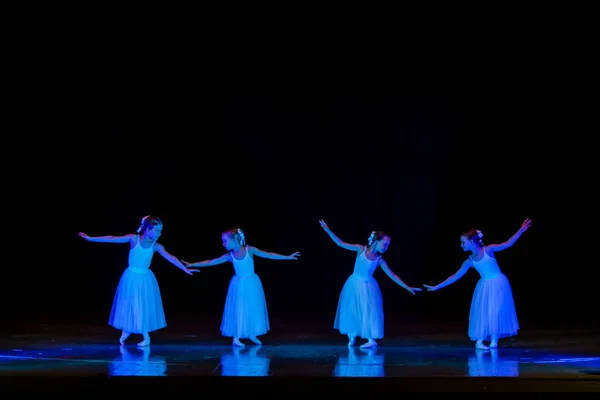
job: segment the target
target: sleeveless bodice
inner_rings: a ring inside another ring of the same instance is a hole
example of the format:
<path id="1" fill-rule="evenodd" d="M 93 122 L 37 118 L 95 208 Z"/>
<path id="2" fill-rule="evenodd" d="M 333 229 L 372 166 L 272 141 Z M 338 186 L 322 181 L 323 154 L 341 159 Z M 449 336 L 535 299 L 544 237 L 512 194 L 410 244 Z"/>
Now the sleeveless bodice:
<path id="1" fill-rule="evenodd" d="M 130 249 L 129 256 L 129 268 L 136 272 L 142 273 L 148 271 L 150 267 L 151 262 L 154 251 L 154 245 L 149 248 L 143 248 L 140 243 L 140 239 L 138 235 L 137 242 L 134 247 Z"/>
<path id="2" fill-rule="evenodd" d="M 484 250 L 484 255 L 480 261 L 471 260 L 475 268 L 480 275 L 482 279 L 492 279 L 502 274 L 498 264 L 495 258 L 490 257 Z"/>
<path id="3" fill-rule="evenodd" d="M 377 268 L 379 259 L 373 261 L 369 260 L 366 256 L 365 251 L 364 251 L 356 258 L 353 275 L 360 277 L 364 279 L 371 279 L 374 271 Z"/>
<path id="4" fill-rule="evenodd" d="M 249 255 L 249 251 L 247 248 L 245 257 L 241 260 L 237 260 L 234 256 L 233 252 L 230 253 L 234 267 L 235 272 L 238 276 L 242 277 L 254 274 L 254 263 L 253 258 Z"/>

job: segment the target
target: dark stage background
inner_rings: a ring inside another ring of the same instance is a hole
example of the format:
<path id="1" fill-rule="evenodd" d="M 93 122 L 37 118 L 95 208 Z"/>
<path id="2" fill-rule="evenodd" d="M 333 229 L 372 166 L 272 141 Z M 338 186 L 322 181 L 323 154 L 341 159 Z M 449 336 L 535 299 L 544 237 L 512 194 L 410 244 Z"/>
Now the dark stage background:
<path id="1" fill-rule="evenodd" d="M 594 294 L 581 276 L 556 273 L 547 231 L 553 220 L 547 208 L 547 172 L 535 132 L 547 111 L 532 107 L 526 93 L 503 93 L 488 88 L 435 94 L 385 96 L 371 93 L 339 94 L 323 91 L 274 91 L 262 96 L 157 93 L 152 91 L 118 91 L 95 98 L 83 88 L 64 104 L 53 104 L 50 97 L 38 123 L 52 125 L 25 160 L 32 171 L 26 181 L 17 178 L 27 212 L 18 213 L 20 238 L 38 237 L 19 241 L 19 263 L 3 270 L 8 289 L 3 292 L 5 321 L 107 324 L 114 292 L 127 261 L 128 245 L 88 243 L 76 235 L 80 230 L 92 236 L 135 232 L 143 215 L 158 215 L 165 223 L 161 241 L 170 253 L 191 262 L 223 255 L 220 233 L 231 226 L 244 228 L 249 244 L 283 254 L 301 251 L 300 261 L 255 260 L 256 270 L 264 285 L 273 329 L 280 325 L 301 322 L 309 330 L 331 331 L 340 289 L 353 268 L 354 254 L 337 247 L 319 226 L 321 217 L 344 241 L 364 243 L 372 230 L 384 230 L 393 238 L 385 257 L 392 269 L 409 285 L 436 284 L 455 272 L 466 257 L 459 245 L 459 234 L 470 226 L 483 230 L 487 244 L 508 239 L 527 217 L 533 220 L 532 226 L 514 247 L 497 255 L 501 268 L 511 281 L 522 329 L 538 326 L 594 323 Z M 231 263 L 209 268 L 190 278 L 156 254 L 152 266 L 160 285 L 168 322 L 189 321 L 218 329 L 228 284 L 234 270 Z M 438 292 L 412 295 L 376 271 L 384 298 L 388 335 L 403 332 L 397 321 L 409 323 L 455 322 L 467 324 L 470 300 L 478 275 L 472 270 L 459 282 Z"/>

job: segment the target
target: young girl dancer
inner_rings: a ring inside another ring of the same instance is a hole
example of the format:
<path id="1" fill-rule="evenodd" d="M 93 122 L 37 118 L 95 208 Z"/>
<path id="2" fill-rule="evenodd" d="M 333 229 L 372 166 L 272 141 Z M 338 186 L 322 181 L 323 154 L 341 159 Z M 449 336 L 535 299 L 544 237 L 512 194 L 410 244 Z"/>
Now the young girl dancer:
<path id="1" fill-rule="evenodd" d="M 215 259 L 191 263 L 181 261 L 189 267 L 208 267 L 228 262 L 232 262 L 235 270 L 235 274 L 230 282 L 226 300 L 224 312 L 220 329 L 224 337 L 233 337 L 233 345 L 242 347 L 246 346 L 239 339 L 248 338 L 255 344 L 261 344 L 257 336 L 264 334 L 270 329 L 266 302 L 262 284 L 259 278 L 254 272 L 254 256 L 277 260 L 296 260 L 301 253 L 297 252 L 287 256 L 263 251 L 247 245 L 244 232 L 237 228 L 232 228 L 222 233 L 221 237 L 223 245 L 228 252 L 220 257 Z"/>
<path id="2" fill-rule="evenodd" d="M 123 331 L 119 342 L 123 345 L 126 339 L 133 333 L 143 334 L 143 341 L 137 344 L 141 347 L 150 345 L 150 332 L 166 327 L 166 322 L 159 287 L 154 274 L 149 268 L 155 251 L 189 275 L 200 270 L 186 268 L 177 258 L 166 251 L 163 245 L 159 244 L 157 240 L 161 235 L 163 224 L 159 218 L 154 216 L 144 216 L 136 234 L 129 234 L 122 236 L 107 236 L 91 237 L 80 231 L 79 236 L 90 242 L 111 243 L 129 243 L 130 248 L 128 268 L 124 271 L 117 288 L 108 324 Z"/>
<path id="3" fill-rule="evenodd" d="M 344 242 L 333 233 L 324 221 L 320 220 L 320 225 L 338 246 L 357 253 L 353 274 L 347 280 L 340 295 L 334 326 L 340 333 L 348 335 L 349 339 L 348 346 L 353 346 L 357 337 L 361 337 L 369 340 L 360 348 L 371 348 L 377 346 L 376 339 L 384 338 L 384 319 L 382 295 L 378 284 L 372 275 L 379 265 L 383 270 L 393 281 L 413 294 L 423 289 L 408 286 L 396 275 L 392 272 L 382 255 L 387 249 L 390 243 L 390 237 L 380 231 L 373 231 L 368 239 L 368 245 L 350 244 Z"/>
<path id="4" fill-rule="evenodd" d="M 474 267 L 481 277 L 476 286 L 473 296 L 470 310 L 468 334 L 471 340 L 476 341 L 476 349 L 497 348 L 499 339 L 517 335 L 519 328 L 511 287 L 509 281 L 501 271 L 493 253 L 510 248 L 530 226 L 532 220 L 526 219 L 519 230 L 509 239 L 503 243 L 484 246 L 482 231 L 471 229 L 461 235 L 461 246 L 465 252 L 470 250 L 471 254 L 463 263 L 459 270 L 440 284 L 434 286 L 424 285 L 429 291 L 436 291 L 455 282 L 465 275 L 469 268 Z M 486 346 L 483 341 L 490 339 L 490 347 Z"/>

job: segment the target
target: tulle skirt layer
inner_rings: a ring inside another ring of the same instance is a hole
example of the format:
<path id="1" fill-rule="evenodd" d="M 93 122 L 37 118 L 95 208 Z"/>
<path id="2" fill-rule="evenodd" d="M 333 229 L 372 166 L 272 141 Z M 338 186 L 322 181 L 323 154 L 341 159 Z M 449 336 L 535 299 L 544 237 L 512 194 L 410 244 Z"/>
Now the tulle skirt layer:
<path id="1" fill-rule="evenodd" d="M 127 268 L 123 273 L 116 291 L 109 320 L 109 324 L 118 329 L 133 333 L 147 333 L 166 327 L 166 321 L 159 287 L 155 276 L 152 271 L 147 269 L 139 270 L 132 268 Z"/>
<path id="2" fill-rule="evenodd" d="M 384 316 L 382 295 L 377 281 L 373 278 L 366 278 L 353 274 L 347 280 L 344 285 L 340 295 L 334 324 L 334 328 L 341 333 L 364 338 L 377 339 L 383 338 L 384 334 Z"/>
<path id="3" fill-rule="evenodd" d="M 505 275 L 501 274 L 493 279 L 480 279 L 475 287 L 470 310 L 468 335 L 471 339 L 475 341 L 480 339 L 487 340 L 495 337 L 499 339 L 517 335 L 519 327 L 511 286 Z"/>
<path id="4" fill-rule="evenodd" d="M 234 275 L 230 282 L 225 304 L 224 312 L 220 329 L 223 336 L 229 337 L 248 338 L 261 335 L 266 333 L 270 330 L 266 301 L 262 284 L 260 278 L 255 274 L 242 276 Z"/>

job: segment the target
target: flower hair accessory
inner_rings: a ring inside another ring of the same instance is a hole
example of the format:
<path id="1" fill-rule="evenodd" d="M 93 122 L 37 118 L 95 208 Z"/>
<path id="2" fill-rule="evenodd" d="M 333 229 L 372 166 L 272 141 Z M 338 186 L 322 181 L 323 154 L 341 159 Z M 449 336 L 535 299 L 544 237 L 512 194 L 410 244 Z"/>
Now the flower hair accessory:
<path id="1" fill-rule="evenodd" d="M 145 220 L 150 216 L 148 215 L 147 215 L 142 218 L 140 227 L 137 229 L 137 233 L 139 233 L 143 228 Z"/>
<path id="2" fill-rule="evenodd" d="M 372 231 L 372 232 L 369 237 L 368 240 L 368 245 L 371 246 L 374 240 L 375 232 L 376 231 Z"/>
<path id="3" fill-rule="evenodd" d="M 483 237 L 483 233 L 479 230 L 476 231 L 479 238 L 480 239 L 484 238 Z"/>
<path id="4" fill-rule="evenodd" d="M 241 245 L 245 245 L 245 235 L 243 231 L 242 230 L 238 228 L 237 231 L 240 237 L 240 243 Z"/>

